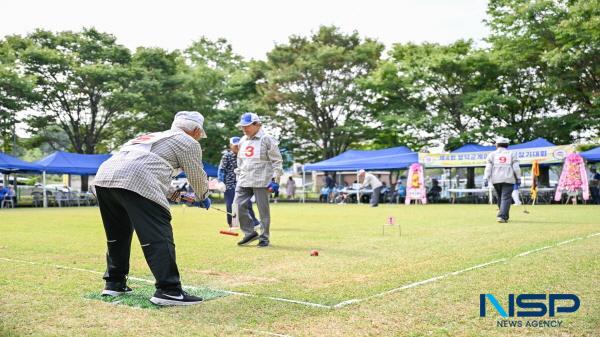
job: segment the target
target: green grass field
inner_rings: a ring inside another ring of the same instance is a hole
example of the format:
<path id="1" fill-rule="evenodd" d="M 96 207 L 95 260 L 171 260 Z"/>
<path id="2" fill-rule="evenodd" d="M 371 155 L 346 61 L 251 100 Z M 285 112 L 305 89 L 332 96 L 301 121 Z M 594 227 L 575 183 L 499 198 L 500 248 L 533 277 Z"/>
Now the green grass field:
<path id="1" fill-rule="evenodd" d="M 0 335 L 87 336 L 113 336 L 136 335 L 161 336 L 243 336 L 247 335 L 338 336 L 600 336 L 600 235 L 590 236 L 600 232 L 600 208 L 595 206 L 536 206 L 525 215 L 520 207 L 513 208 L 511 223 L 495 224 L 495 207 L 488 205 L 385 205 L 374 209 L 365 205 L 275 204 L 272 208 L 272 246 L 267 249 L 235 246 L 239 238 L 217 234 L 225 222 L 223 213 L 175 206 L 172 211 L 178 263 L 183 283 L 197 291 L 213 294 L 210 300 L 198 306 L 181 308 L 152 308 L 143 298 L 152 291 L 142 279 L 131 283 L 141 307 L 99 301 L 95 295 L 103 288 L 105 237 L 97 208 L 0 210 Z M 563 322 L 560 328 L 502 328 L 495 326 L 499 316 L 491 308 L 489 317 L 479 318 L 479 296 L 482 292 L 494 294 L 502 301 L 511 293 L 576 293 L 582 301 L 578 312 L 555 316 Z M 130 277 L 153 280 L 138 243 L 134 238 Z M 402 237 L 391 227 L 382 236 L 382 225 L 388 216 L 394 216 L 402 226 Z M 312 249 L 319 250 L 319 257 L 309 256 Z M 222 290 L 253 295 L 221 293 Z M 419 286 L 413 283 L 429 279 Z"/>

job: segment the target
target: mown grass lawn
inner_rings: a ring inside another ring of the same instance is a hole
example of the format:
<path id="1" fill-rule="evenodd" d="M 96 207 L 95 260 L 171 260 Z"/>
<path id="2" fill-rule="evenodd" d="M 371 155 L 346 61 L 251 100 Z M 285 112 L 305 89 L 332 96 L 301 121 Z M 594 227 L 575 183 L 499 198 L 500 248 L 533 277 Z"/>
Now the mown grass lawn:
<path id="1" fill-rule="evenodd" d="M 495 207 L 488 205 L 429 205 L 425 206 L 383 205 L 376 209 L 364 205 L 272 204 L 272 246 L 267 249 L 235 246 L 238 238 L 217 234 L 226 222 L 222 213 L 175 206 L 172 211 L 178 262 L 184 285 L 248 293 L 256 296 L 225 295 L 191 308 L 143 309 L 105 303 L 89 297 L 103 287 L 101 273 L 104 269 L 105 238 L 97 208 L 21 209 L 0 211 L 0 326 L 0 335 L 113 336 L 132 335 L 197 336 L 216 335 L 264 335 L 272 333 L 296 336 L 494 336 L 499 335 L 598 336 L 600 330 L 600 236 L 586 237 L 600 231 L 600 208 L 593 206 L 535 206 L 527 216 L 519 207 L 513 208 L 511 223 L 495 224 Z M 581 299 L 581 307 L 576 313 L 559 316 L 563 321 L 561 328 L 497 328 L 497 317 L 479 318 L 479 293 L 492 293 L 504 300 L 509 293 L 533 293 L 576 293 Z M 335 309 L 321 308 L 269 299 L 280 298 L 331 306 L 351 299 L 362 299 L 415 282 L 497 260 L 501 262 Z M 152 280 L 138 243 L 133 241 L 130 276 Z M 382 236 L 382 225 L 388 216 L 394 216 L 402 227 L 402 237 L 391 227 Z M 551 247 L 520 257 L 516 255 L 542 247 Z M 555 244 L 574 238 L 584 238 L 561 245 Z M 319 257 L 309 256 L 312 249 L 319 250 Z"/>

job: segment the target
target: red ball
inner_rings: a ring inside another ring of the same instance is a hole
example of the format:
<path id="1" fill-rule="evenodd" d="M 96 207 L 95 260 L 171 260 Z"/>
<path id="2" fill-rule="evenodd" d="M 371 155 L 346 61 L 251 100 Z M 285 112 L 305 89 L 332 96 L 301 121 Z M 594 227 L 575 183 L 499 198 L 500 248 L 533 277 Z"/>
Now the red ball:
<path id="1" fill-rule="evenodd" d="M 310 254 L 312 256 L 318 256 L 319 254 L 317 250 L 312 250 Z"/>

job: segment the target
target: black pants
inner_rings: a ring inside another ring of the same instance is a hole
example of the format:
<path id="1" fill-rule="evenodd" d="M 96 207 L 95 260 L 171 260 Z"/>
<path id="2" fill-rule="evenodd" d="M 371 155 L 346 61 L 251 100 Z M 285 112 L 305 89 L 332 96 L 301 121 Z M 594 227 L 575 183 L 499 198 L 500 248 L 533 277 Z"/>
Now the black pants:
<path id="1" fill-rule="evenodd" d="M 104 275 L 106 281 L 118 282 L 124 281 L 129 272 L 129 264 L 132 235 L 135 229 L 146 260 L 156 280 L 156 288 L 166 290 L 181 289 L 180 279 L 176 261 L 175 248 L 172 229 L 170 212 L 158 204 L 131 191 L 117 188 L 96 187 L 96 193 L 107 239 L 107 269 Z"/>
<path id="2" fill-rule="evenodd" d="M 509 214 L 510 208 L 512 201 L 512 196 L 513 188 L 514 184 L 504 183 L 493 184 L 497 194 L 498 205 L 499 211 L 497 217 L 501 218 L 505 220 L 509 220 Z"/>

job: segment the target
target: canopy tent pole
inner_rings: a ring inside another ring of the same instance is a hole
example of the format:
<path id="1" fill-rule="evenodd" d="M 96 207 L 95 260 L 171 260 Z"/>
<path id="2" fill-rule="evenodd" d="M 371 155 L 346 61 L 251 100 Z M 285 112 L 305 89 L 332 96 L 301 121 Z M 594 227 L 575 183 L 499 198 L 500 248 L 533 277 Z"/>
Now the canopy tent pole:
<path id="1" fill-rule="evenodd" d="M 357 192 L 357 204 L 358 204 L 362 203 L 360 201 L 360 186 L 359 175 L 358 170 L 356 174 L 357 180 L 356 178 L 357 184 L 359 184 Z"/>
<path id="2" fill-rule="evenodd" d="M 302 198 L 302 203 L 305 203 L 306 193 L 306 173 L 304 169 L 304 165 L 302 165 L 302 185 L 303 189 Z"/>
<path id="3" fill-rule="evenodd" d="M 43 207 L 46 208 L 48 207 L 47 199 L 46 186 L 46 171 L 42 171 L 43 181 L 42 187 L 43 191 Z"/>

